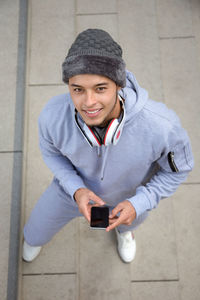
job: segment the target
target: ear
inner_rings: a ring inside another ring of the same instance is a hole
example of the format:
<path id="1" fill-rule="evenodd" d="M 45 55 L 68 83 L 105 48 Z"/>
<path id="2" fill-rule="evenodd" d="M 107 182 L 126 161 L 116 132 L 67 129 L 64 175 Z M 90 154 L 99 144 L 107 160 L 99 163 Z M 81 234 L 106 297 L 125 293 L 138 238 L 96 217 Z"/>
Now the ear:
<path id="1" fill-rule="evenodd" d="M 118 93 L 121 89 L 121 87 L 117 85 L 117 91 Z"/>

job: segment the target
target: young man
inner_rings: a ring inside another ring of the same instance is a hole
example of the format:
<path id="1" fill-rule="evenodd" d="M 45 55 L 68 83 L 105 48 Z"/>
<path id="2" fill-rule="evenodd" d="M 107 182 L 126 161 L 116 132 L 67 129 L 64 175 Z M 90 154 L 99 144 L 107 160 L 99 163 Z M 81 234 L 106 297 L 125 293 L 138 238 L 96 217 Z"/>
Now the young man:
<path id="1" fill-rule="evenodd" d="M 115 228 L 118 242 L 118 252 L 124 262 L 131 262 L 134 258 L 136 250 L 136 244 L 132 231 L 146 219 L 149 211 L 156 207 L 161 199 L 171 196 L 182 182 L 186 180 L 188 173 L 193 168 L 193 159 L 189 139 L 176 114 L 164 105 L 150 100 L 146 91 L 139 86 L 133 74 L 125 70 L 125 64 L 122 58 L 122 49 L 106 31 L 95 29 L 88 29 L 78 35 L 71 47 L 63 64 L 63 81 L 69 85 L 69 94 L 60 95 L 50 100 L 41 113 L 39 119 L 39 128 L 40 146 L 44 161 L 54 174 L 54 180 L 41 197 L 35 207 L 24 229 L 24 236 L 23 259 L 30 262 L 39 254 L 42 245 L 50 241 L 57 232 L 72 219 L 79 216 L 83 216 L 90 222 L 92 204 L 99 206 L 106 204 L 110 208 L 109 225 L 105 231 L 109 231 Z"/>

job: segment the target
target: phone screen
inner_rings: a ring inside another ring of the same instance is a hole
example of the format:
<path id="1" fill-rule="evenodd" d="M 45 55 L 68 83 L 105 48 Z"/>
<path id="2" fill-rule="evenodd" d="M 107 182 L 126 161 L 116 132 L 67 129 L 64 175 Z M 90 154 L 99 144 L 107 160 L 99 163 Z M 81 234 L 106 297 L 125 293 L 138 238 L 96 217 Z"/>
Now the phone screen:
<path id="1" fill-rule="evenodd" d="M 92 207 L 91 210 L 91 218 L 90 227 L 96 229 L 104 229 L 109 226 L 109 208 L 105 206 L 101 207 Z"/>

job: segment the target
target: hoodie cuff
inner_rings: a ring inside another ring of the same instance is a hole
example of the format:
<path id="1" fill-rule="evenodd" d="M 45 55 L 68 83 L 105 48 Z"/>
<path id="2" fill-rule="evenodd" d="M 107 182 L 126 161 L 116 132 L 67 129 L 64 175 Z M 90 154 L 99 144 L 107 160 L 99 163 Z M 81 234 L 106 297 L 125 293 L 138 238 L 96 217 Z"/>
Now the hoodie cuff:
<path id="1" fill-rule="evenodd" d="M 69 182 L 69 179 L 66 179 L 66 181 L 62 180 L 61 184 L 65 192 L 70 195 L 73 200 L 74 198 L 74 194 L 78 189 L 82 188 L 86 188 L 86 187 L 82 179 L 78 176 L 77 175 L 75 180 L 70 180 Z"/>
<path id="2" fill-rule="evenodd" d="M 144 193 L 139 193 L 134 196 L 128 199 L 127 200 L 132 204 L 135 209 L 136 213 L 136 217 L 138 217 L 144 213 L 145 211 L 150 210 L 149 203 L 149 201 Z"/>

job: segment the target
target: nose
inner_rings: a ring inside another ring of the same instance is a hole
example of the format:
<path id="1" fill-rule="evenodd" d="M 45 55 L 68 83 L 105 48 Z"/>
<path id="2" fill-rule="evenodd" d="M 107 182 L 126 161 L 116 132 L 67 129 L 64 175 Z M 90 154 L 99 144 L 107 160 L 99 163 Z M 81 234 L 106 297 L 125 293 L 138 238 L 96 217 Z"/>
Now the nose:
<path id="1" fill-rule="evenodd" d="M 88 108 L 93 107 L 96 103 L 96 99 L 95 94 L 91 91 L 87 91 L 87 93 L 85 95 L 85 100 L 84 102 L 87 107 Z"/>

